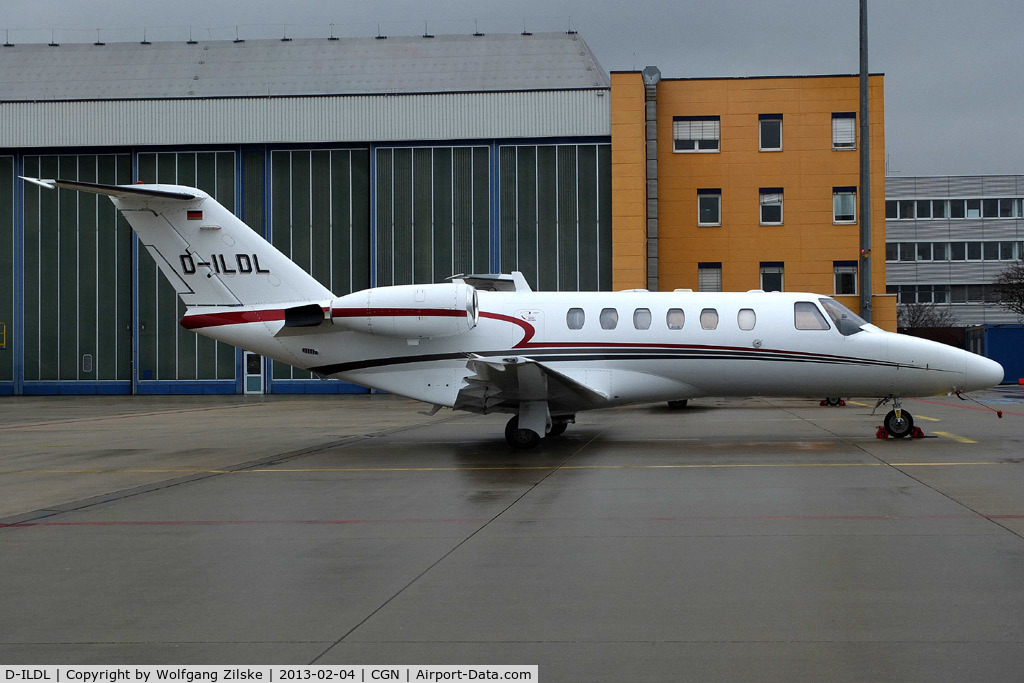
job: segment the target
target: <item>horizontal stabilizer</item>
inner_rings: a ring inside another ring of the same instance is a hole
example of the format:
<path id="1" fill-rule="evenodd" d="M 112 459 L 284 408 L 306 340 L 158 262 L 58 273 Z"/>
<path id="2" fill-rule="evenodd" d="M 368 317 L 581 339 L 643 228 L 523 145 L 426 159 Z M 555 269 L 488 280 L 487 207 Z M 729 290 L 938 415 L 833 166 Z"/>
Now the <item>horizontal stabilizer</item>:
<path id="1" fill-rule="evenodd" d="M 185 192 L 154 189 L 150 187 L 123 185 L 110 185 L 76 181 L 69 181 L 49 179 L 42 179 L 20 176 L 24 180 L 48 189 L 61 188 L 98 194 L 121 198 L 137 197 L 141 196 L 165 199 L 182 200 L 186 201 L 196 199 L 201 196 Z"/>

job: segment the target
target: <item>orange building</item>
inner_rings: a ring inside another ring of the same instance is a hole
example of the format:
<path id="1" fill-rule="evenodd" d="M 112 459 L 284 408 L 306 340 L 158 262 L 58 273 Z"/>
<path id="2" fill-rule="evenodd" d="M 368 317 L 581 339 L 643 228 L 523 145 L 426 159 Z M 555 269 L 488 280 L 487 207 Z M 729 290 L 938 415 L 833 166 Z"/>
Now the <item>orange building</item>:
<path id="1" fill-rule="evenodd" d="M 832 294 L 855 311 L 860 308 L 859 124 L 859 80 L 857 76 L 687 79 L 663 79 L 652 66 L 642 72 L 615 72 L 611 77 L 613 276 L 615 288 L 722 290 L 776 289 Z M 872 230 L 872 251 L 884 255 L 884 86 L 881 74 L 869 78 Z M 873 323 L 895 331 L 895 298 L 885 294 L 885 258 L 871 258 Z"/>

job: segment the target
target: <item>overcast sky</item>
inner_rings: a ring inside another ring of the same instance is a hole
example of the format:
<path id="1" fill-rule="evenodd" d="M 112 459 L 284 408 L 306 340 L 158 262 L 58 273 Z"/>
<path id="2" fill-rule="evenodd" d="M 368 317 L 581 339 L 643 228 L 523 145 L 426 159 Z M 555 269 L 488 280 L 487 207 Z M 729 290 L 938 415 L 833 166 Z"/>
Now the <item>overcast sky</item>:
<path id="1" fill-rule="evenodd" d="M 402 35 L 491 32 L 578 30 L 606 71 L 640 69 L 652 63 L 667 77 L 783 75 L 854 73 L 858 71 L 858 0 L 515 0 L 160 0 L 0 0 L 0 26 L 11 43 L 50 42 L 52 30 L 56 42 L 94 42 L 98 31 L 105 42 L 141 40 L 145 29 L 148 40 L 184 40 L 190 29 L 196 39 L 234 39 L 236 28 L 242 38 L 281 37 L 355 36 Z M 1024 174 L 1024 140 L 1019 123 L 1024 113 L 1024 1 L 1010 0 L 869 0 L 870 70 L 885 73 L 886 147 L 890 175 Z"/>

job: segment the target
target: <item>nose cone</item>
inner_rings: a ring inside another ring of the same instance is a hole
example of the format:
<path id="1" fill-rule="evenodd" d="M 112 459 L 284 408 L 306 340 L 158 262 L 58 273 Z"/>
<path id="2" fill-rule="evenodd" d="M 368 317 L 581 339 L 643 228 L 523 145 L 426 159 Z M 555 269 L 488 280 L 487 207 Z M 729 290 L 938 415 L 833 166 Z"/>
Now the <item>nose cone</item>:
<path id="1" fill-rule="evenodd" d="M 1004 375 L 1003 367 L 999 363 L 979 355 L 968 352 L 964 372 L 964 390 L 971 391 L 989 388 L 997 385 L 1002 382 Z"/>

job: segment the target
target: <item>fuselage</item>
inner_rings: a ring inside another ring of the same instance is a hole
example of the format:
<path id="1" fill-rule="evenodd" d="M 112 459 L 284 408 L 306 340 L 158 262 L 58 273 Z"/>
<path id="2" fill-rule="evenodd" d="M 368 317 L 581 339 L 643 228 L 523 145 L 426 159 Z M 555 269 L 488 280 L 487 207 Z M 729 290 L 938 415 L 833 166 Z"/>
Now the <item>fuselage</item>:
<path id="1" fill-rule="evenodd" d="M 928 396 L 992 386 L 1003 379 L 1000 365 L 960 349 L 912 337 L 890 333 L 865 323 L 829 297 L 805 293 L 587 292 L 479 292 L 474 327 L 443 337 L 407 338 L 344 330 L 331 323 L 300 332 L 283 329 L 283 316 L 263 314 L 255 321 L 192 327 L 198 332 L 320 374 L 444 406 L 453 406 L 466 378 L 472 376 L 467 359 L 527 358 L 600 393 L 609 405 L 711 396 Z M 572 403 L 572 398 L 553 399 L 551 410 L 573 412 L 585 406 L 557 404 Z M 416 309 L 408 313 L 422 320 L 438 314 Z M 401 317 L 402 310 L 390 309 L 381 313 Z M 325 318 L 333 313 L 325 304 Z"/>

